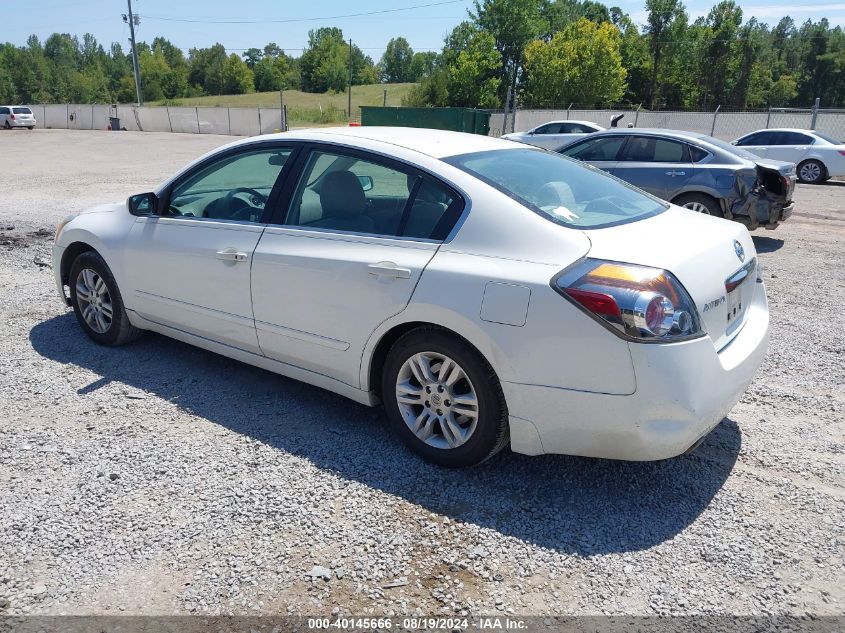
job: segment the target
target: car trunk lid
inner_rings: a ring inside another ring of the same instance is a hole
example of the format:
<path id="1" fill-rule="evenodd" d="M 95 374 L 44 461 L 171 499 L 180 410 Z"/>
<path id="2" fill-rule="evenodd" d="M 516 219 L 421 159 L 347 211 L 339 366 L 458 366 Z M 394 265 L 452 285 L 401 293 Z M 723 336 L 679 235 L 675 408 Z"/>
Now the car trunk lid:
<path id="1" fill-rule="evenodd" d="M 661 268 L 671 272 L 681 283 L 693 299 L 708 335 L 717 350 L 725 346 L 742 327 L 754 290 L 756 275 L 756 251 L 750 235 L 743 225 L 673 206 L 669 210 L 656 216 L 614 227 L 585 231 L 591 242 L 590 257 Z"/>

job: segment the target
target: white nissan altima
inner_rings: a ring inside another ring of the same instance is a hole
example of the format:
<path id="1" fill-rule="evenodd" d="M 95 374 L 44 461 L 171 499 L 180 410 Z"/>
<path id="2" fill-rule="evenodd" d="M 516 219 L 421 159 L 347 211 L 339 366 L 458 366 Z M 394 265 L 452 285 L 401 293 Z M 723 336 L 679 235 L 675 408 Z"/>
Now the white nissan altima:
<path id="1" fill-rule="evenodd" d="M 742 225 L 672 206 L 598 170 L 556 154 L 500 139 L 427 129 L 367 127 L 303 131 L 241 140 L 205 155 L 154 190 L 69 217 L 58 226 L 53 256 L 58 289 L 88 336 L 101 345 L 120 346 L 148 329 L 332 391 L 368 405 L 384 404 L 391 426 L 412 449 L 431 461 L 448 466 L 476 465 L 506 446 L 525 454 L 559 453 L 631 460 L 665 459 L 691 450 L 727 413 L 750 383 L 766 352 L 769 319 L 766 297 L 750 235 Z"/>

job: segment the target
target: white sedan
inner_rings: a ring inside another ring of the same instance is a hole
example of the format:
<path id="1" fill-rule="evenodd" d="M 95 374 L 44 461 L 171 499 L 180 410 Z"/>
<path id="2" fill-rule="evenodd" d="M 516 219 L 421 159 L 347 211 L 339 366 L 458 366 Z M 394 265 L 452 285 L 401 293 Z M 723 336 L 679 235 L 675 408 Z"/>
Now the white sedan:
<path id="1" fill-rule="evenodd" d="M 53 254 L 57 288 L 87 335 L 97 343 L 115 347 L 151 330 L 329 390 L 370 406 L 384 403 L 391 425 L 411 448 L 429 460 L 449 467 L 480 463 L 507 445 L 524 454 L 559 453 L 630 460 L 658 460 L 688 452 L 725 416 L 753 378 L 766 352 L 769 319 L 766 296 L 750 234 L 742 225 L 672 206 L 596 169 L 555 154 L 500 139 L 427 129 L 364 127 L 291 132 L 238 141 L 205 155 L 154 190 L 69 217 L 58 226 Z"/>
<path id="2" fill-rule="evenodd" d="M 797 164 L 797 176 L 801 182 L 815 184 L 823 182 L 833 177 L 845 176 L 845 142 L 812 130 L 796 129 L 768 129 L 754 132 L 735 140 L 733 144 L 762 157 Z"/>
<path id="3" fill-rule="evenodd" d="M 606 129 L 590 121 L 570 120 L 548 122 L 525 132 L 520 132 L 503 135 L 502 138 L 528 144 L 547 149 L 555 150 L 573 141 L 592 133 Z"/>

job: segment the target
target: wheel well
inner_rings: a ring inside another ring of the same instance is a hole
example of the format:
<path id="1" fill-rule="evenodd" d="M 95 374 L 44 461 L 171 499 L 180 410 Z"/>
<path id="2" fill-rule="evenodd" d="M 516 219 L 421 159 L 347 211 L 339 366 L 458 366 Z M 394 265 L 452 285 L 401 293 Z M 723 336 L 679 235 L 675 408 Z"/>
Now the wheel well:
<path id="1" fill-rule="evenodd" d="M 376 346 L 371 359 L 368 375 L 368 385 L 370 390 L 374 391 L 377 396 L 381 399 L 381 375 L 389 352 L 394 343 L 405 334 L 411 331 L 422 327 L 439 329 L 458 338 L 472 348 L 488 365 L 490 361 L 469 341 L 464 337 L 449 329 L 435 323 L 420 321 L 398 324 L 384 334 Z"/>
<path id="2" fill-rule="evenodd" d="M 697 196 L 703 196 L 713 200 L 717 204 L 724 214 L 726 210 L 726 204 L 724 199 L 716 197 L 709 193 L 702 191 L 686 191 L 674 197 L 670 202 L 673 204 L 678 204 L 678 200 L 686 196 L 692 195 Z"/>
<path id="3" fill-rule="evenodd" d="M 90 251 L 97 252 L 95 248 L 83 242 L 72 242 L 65 250 L 62 257 L 60 273 L 61 271 L 61 279 L 63 284 L 69 284 L 69 280 L 70 268 L 77 257 L 83 253 Z"/>

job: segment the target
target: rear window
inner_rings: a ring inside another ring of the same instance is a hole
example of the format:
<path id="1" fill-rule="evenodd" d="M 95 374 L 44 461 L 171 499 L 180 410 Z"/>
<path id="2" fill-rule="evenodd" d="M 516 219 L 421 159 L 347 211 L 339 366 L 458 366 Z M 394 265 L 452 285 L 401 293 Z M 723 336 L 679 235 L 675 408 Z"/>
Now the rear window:
<path id="1" fill-rule="evenodd" d="M 552 222 L 574 228 L 598 228 L 626 223 L 659 214 L 668 208 L 665 203 L 640 190 L 593 167 L 551 152 L 526 148 L 487 151 L 446 158 L 446 162 L 484 181 Z"/>
<path id="2" fill-rule="evenodd" d="M 14 108 L 13 109 L 13 113 L 16 114 L 32 114 L 31 110 L 27 107 L 16 107 Z"/>
<path id="3" fill-rule="evenodd" d="M 830 136 L 817 132 L 813 132 L 817 137 L 832 144 L 836 145 L 845 144 L 845 142 L 836 139 Z"/>
<path id="4" fill-rule="evenodd" d="M 737 145 L 733 145 L 711 136 L 699 136 L 699 140 L 703 141 L 730 153 L 745 159 L 755 161 L 759 159 L 760 157 L 746 150 L 742 149 Z"/>

